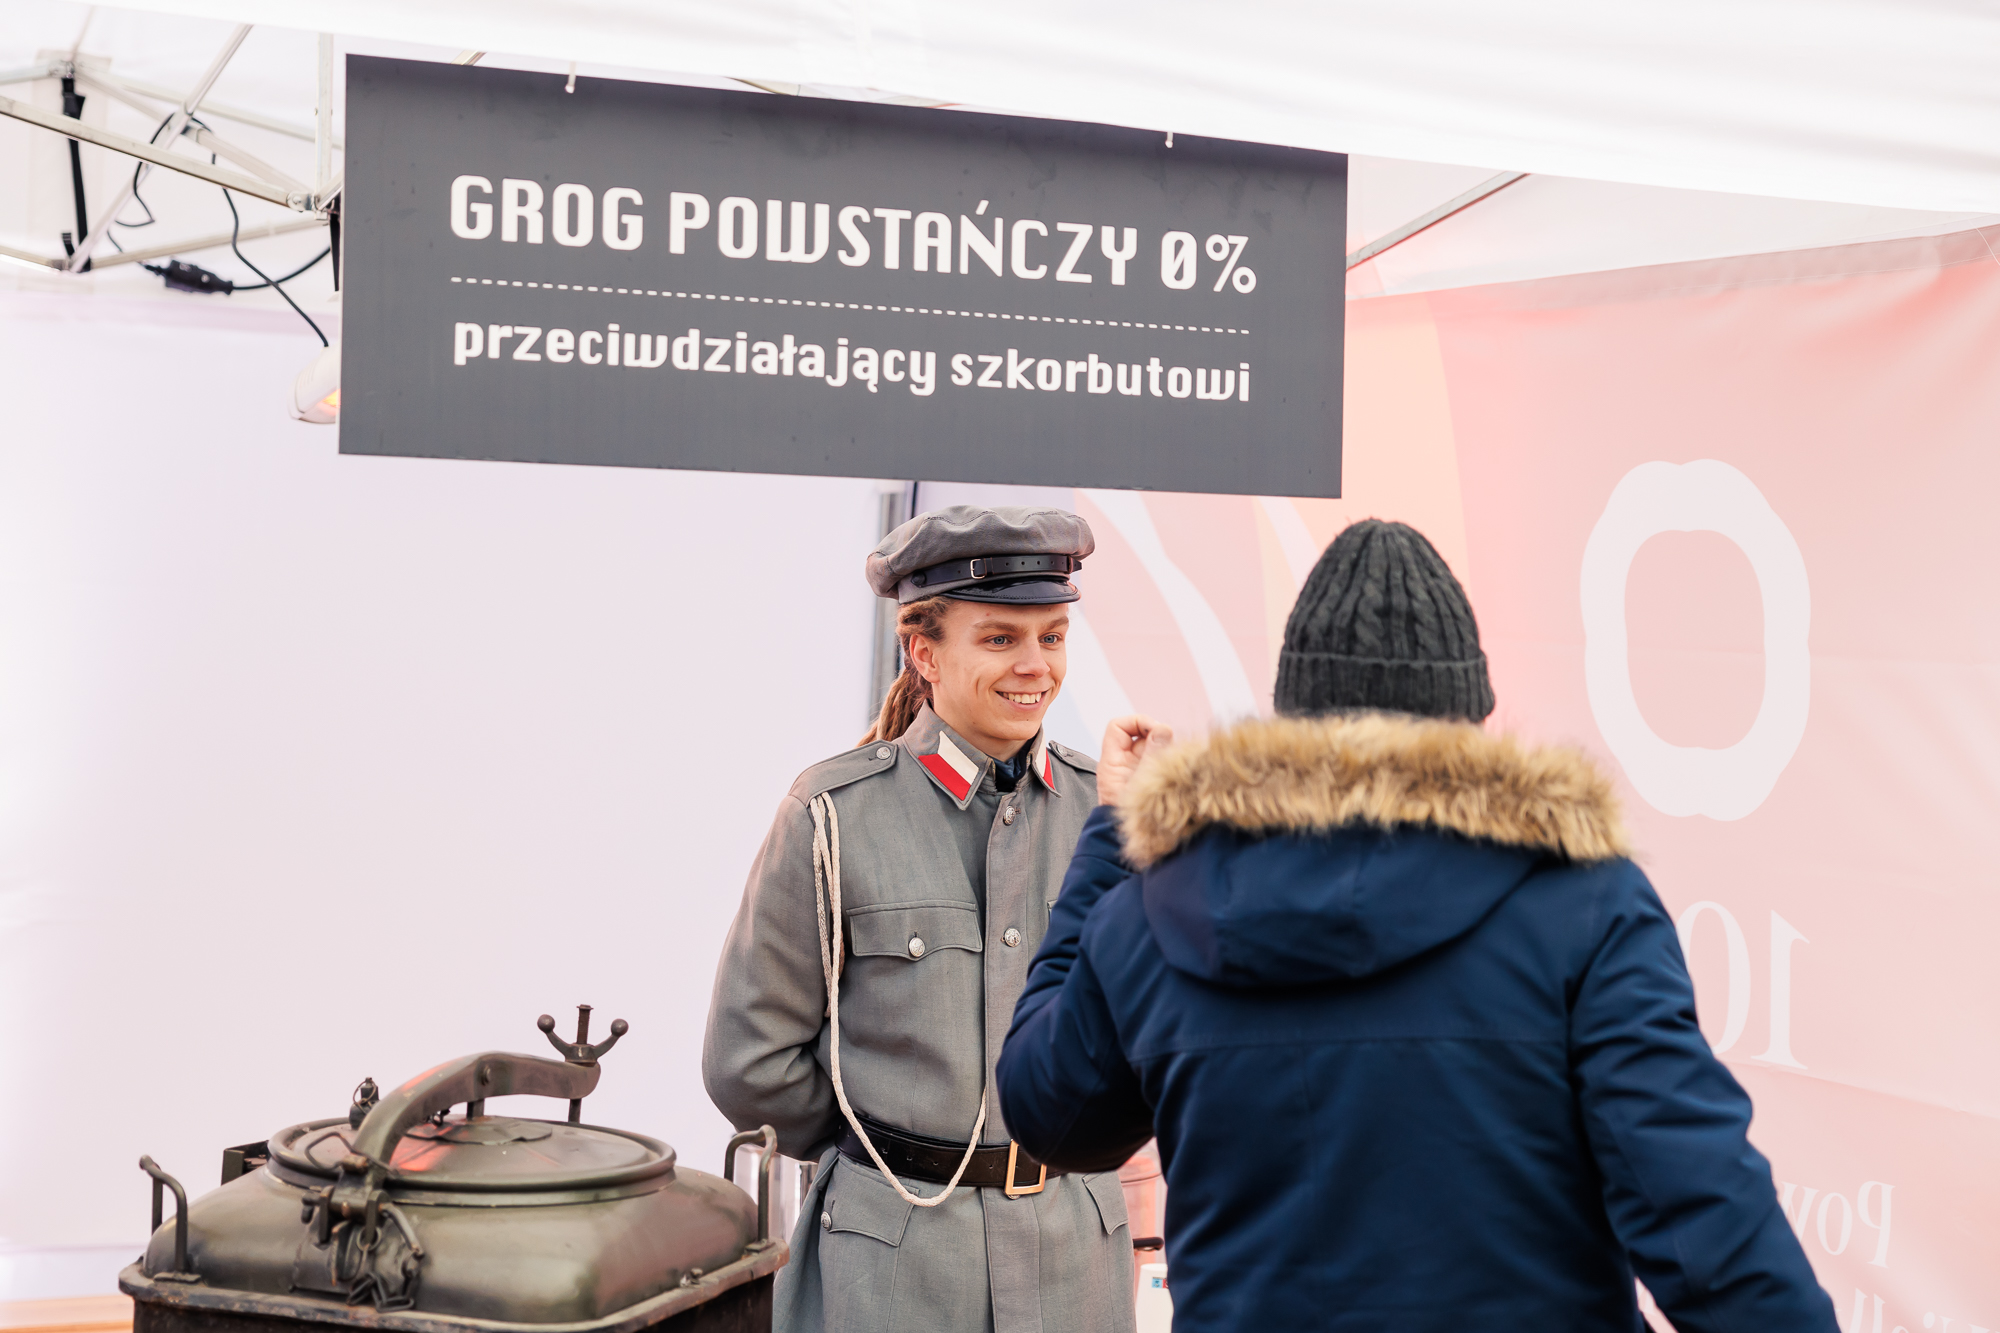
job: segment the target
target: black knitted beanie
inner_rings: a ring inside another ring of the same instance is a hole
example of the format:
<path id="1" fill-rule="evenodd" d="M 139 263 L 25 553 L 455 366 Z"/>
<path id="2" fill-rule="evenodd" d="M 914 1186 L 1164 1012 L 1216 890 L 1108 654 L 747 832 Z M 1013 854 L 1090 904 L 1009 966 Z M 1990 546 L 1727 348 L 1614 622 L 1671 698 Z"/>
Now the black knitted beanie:
<path id="1" fill-rule="evenodd" d="M 1275 708 L 1282 715 L 1304 716 L 1349 709 L 1373 709 L 1483 721 L 1495 704 L 1473 612 L 1460 584 L 1425 536 L 1405 524 L 1369 519 L 1352 524 L 1340 533 L 1309 574 L 1288 620 L 1275 685 Z"/>

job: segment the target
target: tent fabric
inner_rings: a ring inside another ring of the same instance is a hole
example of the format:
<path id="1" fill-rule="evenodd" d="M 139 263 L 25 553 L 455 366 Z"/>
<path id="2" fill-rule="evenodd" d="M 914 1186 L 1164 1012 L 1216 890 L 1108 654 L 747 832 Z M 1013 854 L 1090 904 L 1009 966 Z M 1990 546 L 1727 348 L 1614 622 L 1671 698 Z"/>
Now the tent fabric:
<path id="1" fill-rule="evenodd" d="M 872 88 L 979 107 L 1430 162 L 1488 164 L 1545 175 L 1906 208 L 2000 210 L 2000 11 L 1955 0 L 1693 0 L 1612 5 L 1556 0 L 1495 6 L 1470 0 L 1305 4 L 1258 0 L 1222 7 L 1187 0 L 922 4 L 909 0 L 730 0 L 605 0 L 589 5 L 551 5 L 530 0 L 139 0 L 138 8 L 375 38 L 625 66 Z"/>
<path id="2" fill-rule="evenodd" d="M 1731 256 L 1830 246 L 1963 229 L 2000 220 L 1992 213 L 1780 198 L 1536 174 L 1350 272 L 1348 295 L 1359 298 Z M 183 88 L 199 75 L 231 30 L 225 20 L 87 6 L 63 0 L 9 0 L 10 25 L 0 35 L 0 68 L 17 68 L 67 49 L 84 33 L 83 55 L 122 77 Z M 0 173 L 27 185 L 0 197 L 0 242 L 32 253 L 59 253 L 58 233 L 73 226 L 73 199 L 66 146 L 55 136 L 16 122 L 0 122 Z M 1389 158 L 1351 153 L 1347 248 L 1351 251 L 1491 177 L 1498 168 Z M 313 119 L 317 58 L 315 34 L 302 28 L 257 27 L 217 84 L 215 99 L 304 126 Z M 117 234 L 129 246 L 227 234 L 231 223 L 218 190 L 192 179 L 155 171 L 145 187 L 161 226 Z M 34 276 L 19 268 L 0 269 L 0 284 L 187 302 L 138 268 L 124 265 L 77 277 Z M 313 144 L 225 121 L 229 138 L 302 179 L 314 173 Z M 336 38 L 337 52 L 447 61 L 464 48 L 343 33 Z M 647 79 L 742 89 L 744 83 L 727 77 L 579 61 L 579 76 Z M 101 202 L 129 175 L 130 159 L 85 145 L 83 161 L 89 198 Z M 86 99 L 85 119 L 142 139 L 158 122 L 123 104 L 95 95 Z M 316 253 L 325 236 L 300 233 L 251 243 L 252 252 L 287 271 Z M 501 50 L 488 53 L 483 64 L 563 73 L 569 61 Z M 322 266 L 293 289 L 312 309 L 325 308 L 328 270 Z M 253 280 L 225 249 L 203 251 L 195 261 L 241 281 Z M 61 92 L 52 79 L 10 91 L 54 112 Z M 285 209 L 243 200 L 245 225 L 287 218 Z M 807 85 L 817 95 L 881 98 L 889 94 L 821 83 Z M 229 305 L 281 305 L 275 293 L 253 292 L 229 298 Z M 336 97 L 336 135 L 343 108 Z"/>
<path id="3" fill-rule="evenodd" d="M 2000 329 L 2000 228 L 1991 230 L 1350 302 L 1342 498 L 1309 500 L 1074 491 L 1100 545 L 1078 581 L 1091 671 L 1065 685 L 1087 729 L 1130 703 L 1193 737 L 1241 711 L 1213 663 L 1233 656 L 1265 709 L 1287 614 L 1309 562 L 1346 522 L 1368 516 L 1406 520 L 1430 536 L 1472 596 L 1499 703 L 1488 726 L 1532 742 L 1580 745 L 1615 778 L 1638 857 L 1676 921 L 1707 1040 L 1755 1099 L 1752 1141 L 1772 1162 L 1779 1201 L 1848 1331 L 2000 1327 L 2000 1158 L 1992 1151 L 2000 1069 L 1987 1055 L 2000 1014 L 1989 957 L 2000 917 L 1993 813 L 2000 790 L 2000 628 L 1990 577 L 2000 384 L 1986 369 Z M 922 500 L 998 501 L 1002 489 L 924 486 Z"/>

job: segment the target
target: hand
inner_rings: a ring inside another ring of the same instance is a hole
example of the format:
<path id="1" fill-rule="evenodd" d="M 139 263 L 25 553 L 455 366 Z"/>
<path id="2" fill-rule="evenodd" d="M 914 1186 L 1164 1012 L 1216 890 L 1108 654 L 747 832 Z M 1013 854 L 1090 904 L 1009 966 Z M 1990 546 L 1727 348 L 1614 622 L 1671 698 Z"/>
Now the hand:
<path id="1" fill-rule="evenodd" d="M 1097 778 L 1098 798 L 1101 804 L 1118 804 L 1131 777 L 1146 757 L 1170 746 L 1173 741 L 1173 729 L 1161 722 L 1139 714 L 1112 719 L 1105 733 L 1099 760 Z"/>

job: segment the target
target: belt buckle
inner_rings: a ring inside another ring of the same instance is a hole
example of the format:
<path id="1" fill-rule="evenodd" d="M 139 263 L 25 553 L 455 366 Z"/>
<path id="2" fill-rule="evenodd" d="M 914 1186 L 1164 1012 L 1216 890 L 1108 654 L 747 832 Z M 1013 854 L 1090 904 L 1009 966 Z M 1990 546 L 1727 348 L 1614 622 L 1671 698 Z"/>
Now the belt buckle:
<path id="1" fill-rule="evenodd" d="M 1019 1197 L 1039 1194 L 1045 1189 L 1047 1177 L 1047 1167 L 1045 1163 L 1040 1164 L 1040 1176 L 1032 1186 L 1016 1186 L 1016 1170 L 1019 1152 L 1018 1142 L 1010 1139 L 1006 1176 L 1003 1186 L 1003 1193 L 1009 1197 Z"/>

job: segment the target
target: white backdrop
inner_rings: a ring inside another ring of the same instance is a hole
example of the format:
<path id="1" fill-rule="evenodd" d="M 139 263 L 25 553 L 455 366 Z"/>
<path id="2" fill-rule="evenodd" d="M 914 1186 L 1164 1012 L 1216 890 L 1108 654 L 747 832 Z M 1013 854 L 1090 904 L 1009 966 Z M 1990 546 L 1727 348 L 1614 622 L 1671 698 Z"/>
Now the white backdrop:
<path id="1" fill-rule="evenodd" d="M 214 1187 L 221 1149 L 302 1119 L 339 1114 L 364 1074 L 392 1085 L 441 1059 L 481 1049 L 547 1050 L 533 1019 L 587 1000 L 633 1029 L 611 1056 L 591 1116 L 667 1138 L 692 1165 L 715 1171 L 727 1129 L 701 1092 L 697 1057 L 715 957 L 757 842 L 797 770 L 854 742 L 862 728 L 873 606 L 858 567 L 876 532 L 875 482 L 338 457 L 333 432 L 284 420 L 281 393 L 318 345 L 289 312 L 0 293 L 0 356 L 7 414 L 0 460 L 0 1030 L 0 1300 L 105 1291 L 146 1235 L 149 1186 L 134 1162 L 149 1152 L 196 1191 Z"/>

